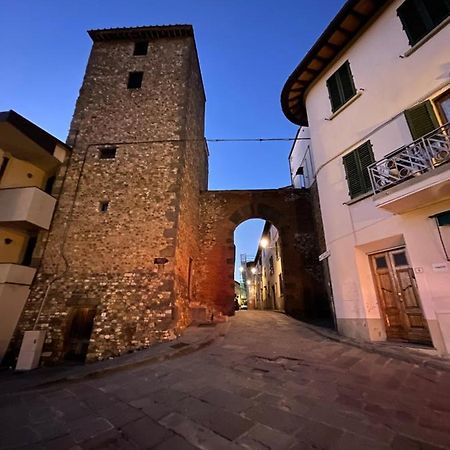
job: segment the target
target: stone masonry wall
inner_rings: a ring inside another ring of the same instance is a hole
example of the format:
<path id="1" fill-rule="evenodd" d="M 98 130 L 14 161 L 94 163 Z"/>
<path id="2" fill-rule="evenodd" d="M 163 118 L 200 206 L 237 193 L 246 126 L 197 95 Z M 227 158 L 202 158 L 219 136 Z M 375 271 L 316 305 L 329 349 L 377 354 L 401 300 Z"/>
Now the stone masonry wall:
<path id="1" fill-rule="evenodd" d="M 234 314 L 234 231 L 239 224 L 248 219 L 257 218 L 268 220 L 278 229 L 281 239 L 281 249 L 284 280 L 285 308 L 288 313 L 306 319 L 310 314 L 314 302 L 323 294 L 318 256 L 317 240 L 314 228 L 311 199 L 309 191 L 289 188 L 284 189 L 244 191 L 211 191 L 202 193 L 201 200 L 201 261 L 197 297 L 211 310 L 225 314 Z"/>
<path id="2" fill-rule="evenodd" d="M 74 146 L 62 193 L 39 270 L 16 334 L 15 346 L 19 344 L 21 334 L 32 327 L 44 297 L 45 301 L 37 326 L 47 330 L 43 359 L 56 360 L 62 358 L 71 314 L 76 307 L 96 308 L 96 312 L 87 360 L 100 359 L 150 345 L 154 340 L 170 338 L 178 327 L 178 320 L 184 327 L 188 321 L 184 299 L 177 299 L 182 289 L 174 287 L 179 277 L 174 272 L 176 258 L 186 260 L 186 256 L 177 256 L 193 222 L 180 216 L 180 202 L 195 202 L 194 194 L 181 194 L 186 179 L 184 166 L 197 164 L 200 172 L 205 173 L 201 159 L 195 164 L 195 148 L 187 150 L 186 144 L 180 141 L 188 131 L 187 117 L 192 114 L 191 123 L 201 123 L 194 133 L 202 136 L 203 113 L 200 107 L 191 107 L 188 95 L 193 82 L 191 72 L 199 69 L 191 63 L 195 48 L 192 37 L 155 39 L 150 42 L 148 56 L 133 57 L 133 41 L 96 42 L 93 46 L 67 142 Z M 142 88 L 133 90 L 127 89 L 128 71 L 142 70 L 144 74 Z M 99 159 L 99 147 L 110 144 L 117 145 L 116 159 Z M 98 211 L 100 201 L 110 201 L 107 212 Z M 167 258 L 167 264 L 155 265 L 154 258 Z M 189 182 L 189 193 L 198 189 L 194 182 Z M 178 227 L 181 223 L 187 229 L 178 236 Z"/>

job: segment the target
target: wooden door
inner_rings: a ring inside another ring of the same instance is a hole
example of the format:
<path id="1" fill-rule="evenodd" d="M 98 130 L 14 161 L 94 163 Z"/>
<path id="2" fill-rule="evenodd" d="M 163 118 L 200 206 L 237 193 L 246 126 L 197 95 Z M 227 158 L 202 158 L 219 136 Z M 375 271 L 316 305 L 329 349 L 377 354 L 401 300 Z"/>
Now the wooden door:
<path id="1" fill-rule="evenodd" d="M 83 362 L 85 360 L 94 323 L 95 309 L 85 308 L 77 308 L 72 312 L 69 329 L 66 335 L 65 350 L 65 359 L 70 360 Z"/>
<path id="2" fill-rule="evenodd" d="M 373 270 L 376 282 L 378 298 L 386 326 L 386 333 L 389 340 L 402 340 L 430 344 L 431 340 L 428 329 L 421 307 L 413 270 L 409 265 L 405 248 L 383 252 L 371 256 Z"/>

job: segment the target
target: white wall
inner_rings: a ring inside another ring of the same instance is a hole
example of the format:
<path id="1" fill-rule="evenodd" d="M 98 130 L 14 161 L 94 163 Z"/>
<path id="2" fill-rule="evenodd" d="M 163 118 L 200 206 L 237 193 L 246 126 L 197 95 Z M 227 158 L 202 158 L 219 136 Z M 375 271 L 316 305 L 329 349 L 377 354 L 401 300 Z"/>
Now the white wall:
<path id="1" fill-rule="evenodd" d="M 450 201 L 446 200 L 407 214 L 395 215 L 374 206 L 372 197 L 347 205 L 350 200 L 342 156 L 370 139 L 376 160 L 413 140 L 403 114 L 404 110 L 449 88 L 450 78 L 450 24 L 406 58 L 400 58 L 410 47 L 396 11 L 403 0 L 393 2 L 369 28 L 317 79 L 306 94 L 306 104 L 327 247 L 331 254 L 329 259 L 337 317 L 341 319 L 350 319 L 359 324 L 342 330 L 347 334 L 367 339 L 385 340 L 385 331 L 376 296 L 367 253 L 388 248 L 397 242 L 406 244 L 408 254 L 413 267 L 422 269 L 416 276 L 425 316 L 428 321 L 434 344 L 442 352 L 450 352 L 450 332 L 441 329 L 450 324 L 450 273 L 435 273 L 431 264 L 443 261 L 444 257 L 433 220 L 430 215 L 450 209 Z M 363 90 L 360 96 L 329 121 L 331 110 L 326 81 L 347 59 L 350 63 L 356 89 Z"/>
<path id="2" fill-rule="evenodd" d="M 292 183 L 295 188 L 309 188 L 315 179 L 315 171 L 312 153 L 310 135 L 308 127 L 300 127 L 290 153 L 289 158 L 289 163 Z M 299 175 L 296 175 L 298 170 L 301 166 L 303 169 L 303 176 Z"/>

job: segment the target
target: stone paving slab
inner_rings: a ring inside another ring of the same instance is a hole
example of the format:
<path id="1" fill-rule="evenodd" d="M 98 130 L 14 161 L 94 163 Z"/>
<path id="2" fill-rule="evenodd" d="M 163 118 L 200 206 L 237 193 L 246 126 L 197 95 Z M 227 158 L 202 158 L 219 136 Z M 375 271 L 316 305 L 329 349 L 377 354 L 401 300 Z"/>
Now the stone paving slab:
<path id="1" fill-rule="evenodd" d="M 100 376 L 51 383 L 36 390 L 22 390 L 0 396 L 0 449 L 139 449 L 154 448 L 162 450 L 223 449 L 421 450 L 450 449 L 450 372 L 433 367 L 383 355 L 328 338 L 284 315 L 268 312 L 241 311 L 226 325 L 231 327 L 209 345 L 178 357 L 134 365 L 115 371 L 107 371 Z"/>

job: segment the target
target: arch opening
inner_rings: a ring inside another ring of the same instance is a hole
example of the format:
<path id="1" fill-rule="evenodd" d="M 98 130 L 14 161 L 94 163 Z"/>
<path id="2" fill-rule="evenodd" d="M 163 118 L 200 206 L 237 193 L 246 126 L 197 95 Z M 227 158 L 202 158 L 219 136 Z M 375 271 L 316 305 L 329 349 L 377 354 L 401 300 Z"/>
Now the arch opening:
<path id="1" fill-rule="evenodd" d="M 284 278 L 281 233 L 273 223 L 267 220 L 255 219 L 250 219 L 238 225 L 234 232 L 234 239 L 236 251 L 235 262 L 235 309 L 275 310 L 285 313 Z"/>

